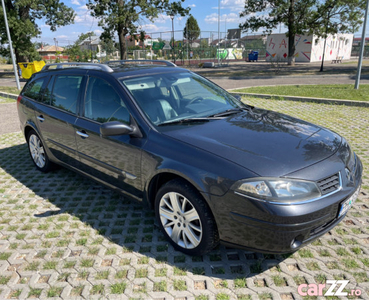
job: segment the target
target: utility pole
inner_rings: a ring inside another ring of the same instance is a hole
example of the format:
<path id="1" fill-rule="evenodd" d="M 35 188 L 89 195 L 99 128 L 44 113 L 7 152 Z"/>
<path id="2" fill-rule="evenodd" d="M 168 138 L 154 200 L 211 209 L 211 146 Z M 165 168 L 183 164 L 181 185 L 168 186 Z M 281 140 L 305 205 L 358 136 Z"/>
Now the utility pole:
<path id="1" fill-rule="evenodd" d="M 367 0 L 366 5 L 365 15 L 363 27 L 360 49 L 360 54 L 359 58 L 357 74 L 355 82 L 355 89 L 359 89 L 359 86 L 361 74 L 362 62 L 364 51 L 365 42 L 366 28 L 368 14 L 369 4 L 369 0 Z"/>
<path id="2" fill-rule="evenodd" d="M 8 38 L 10 51 L 13 67 L 14 72 L 16 81 L 17 88 L 18 90 L 22 89 L 20 87 L 19 79 L 17 71 L 16 62 L 13 51 L 12 42 L 9 29 L 7 18 L 6 10 L 4 2 L 4 0 L 2 0 L 2 5 L 4 16 L 5 24 Z"/>

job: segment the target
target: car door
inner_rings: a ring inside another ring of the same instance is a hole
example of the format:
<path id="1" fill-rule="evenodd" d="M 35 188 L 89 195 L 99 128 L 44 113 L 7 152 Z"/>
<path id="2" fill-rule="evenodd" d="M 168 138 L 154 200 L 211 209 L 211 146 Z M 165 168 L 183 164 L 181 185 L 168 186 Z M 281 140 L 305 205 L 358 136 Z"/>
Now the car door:
<path id="1" fill-rule="evenodd" d="M 79 158 L 76 149 L 76 143 L 74 125 L 77 119 L 77 114 L 78 102 L 82 93 L 84 82 L 84 76 L 80 75 L 53 75 L 45 89 L 43 97 L 43 103 L 37 105 L 35 111 L 37 123 L 45 143 L 50 150 L 53 156 L 62 162 L 74 167 L 78 167 L 79 163 Z"/>
<path id="2" fill-rule="evenodd" d="M 103 123 L 114 121 L 118 121 L 126 124 L 130 124 L 130 114 L 122 98 L 114 87 L 105 80 L 97 77 L 89 77 L 86 90 L 84 103 L 82 106 L 82 115 L 76 122 L 75 126 L 76 133 L 77 149 L 82 165 L 81 167 L 83 171 L 136 197 L 142 198 L 140 166 L 141 158 L 141 149 L 143 141 L 141 138 L 134 138 L 129 135 L 111 136 L 107 137 L 100 134 L 100 128 Z"/>

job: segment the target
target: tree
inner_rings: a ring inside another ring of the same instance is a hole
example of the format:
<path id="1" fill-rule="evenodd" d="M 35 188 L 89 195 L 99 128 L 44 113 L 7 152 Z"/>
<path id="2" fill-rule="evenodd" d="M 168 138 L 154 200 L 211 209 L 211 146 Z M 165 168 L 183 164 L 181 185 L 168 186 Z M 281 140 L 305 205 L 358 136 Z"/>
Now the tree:
<path id="1" fill-rule="evenodd" d="M 78 37 L 78 38 L 75 42 L 76 45 L 79 45 L 85 40 L 92 37 L 92 36 L 96 36 L 97 35 L 93 32 L 88 32 L 86 33 L 81 33 Z"/>
<path id="2" fill-rule="evenodd" d="M 108 56 L 116 51 L 115 44 L 113 40 L 101 40 L 101 43 L 100 43 L 102 51 L 105 51 Z"/>
<path id="3" fill-rule="evenodd" d="M 46 25 L 49 25 L 51 30 L 55 31 L 57 27 L 64 26 L 73 23 L 75 14 L 72 8 L 67 7 L 64 3 L 57 0 L 43 1 L 45 0 L 6 0 L 5 4 L 8 20 L 10 33 L 17 61 L 19 62 L 26 61 L 33 58 L 32 57 L 35 53 L 35 47 L 31 40 L 39 35 L 42 32 L 36 22 L 39 19 L 44 20 Z M 2 7 L 0 7 L 0 37 L 2 45 L 0 49 L 3 54 L 9 54 L 8 49 L 3 46 L 9 42 L 6 34 L 4 18 Z"/>
<path id="4" fill-rule="evenodd" d="M 316 0 L 289 0 L 285 1 L 281 0 L 246 0 L 245 3 L 244 11 L 240 13 L 240 17 L 249 17 L 243 24 L 240 24 L 240 28 L 244 30 L 258 31 L 262 27 L 265 34 L 269 34 L 282 23 L 287 25 L 288 30 L 287 34 L 288 38 L 288 64 L 293 65 L 295 61 L 295 36 L 298 34 L 302 34 L 306 32 L 308 28 L 307 21 L 316 2 Z"/>
<path id="5" fill-rule="evenodd" d="M 354 33 L 358 31 L 360 25 L 362 24 L 362 20 L 365 7 L 365 1 L 357 0 L 339 0 L 337 5 L 337 0 L 329 0 L 318 4 L 315 11 L 314 10 L 311 16 L 309 33 L 314 33 L 316 36 L 324 38 L 324 43 L 323 54 L 320 71 L 323 71 L 324 60 L 327 36 L 330 34 L 334 35 L 339 32 L 344 33 Z"/>
<path id="6" fill-rule="evenodd" d="M 109 39 L 113 39 L 113 34 L 117 33 L 118 35 L 120 52 L 121 59 L 126 59 L 127 55 L 125 40 L 126 35 L 130 34 L 131 36 L 136 35 L 138 28 L 138 21 L 143 18 L 147 18 L 152 22 L 160 13 L 164 13 L 169 11 L 179 15 L 184 16 L 189 13 L 189 8 L 182 8 L 181 4 L 185 0 L 180 0 L 177 2 L 168 2 L 171 0 L 149 0 L 145 1 L 137 0 L 115 0 L 111 1 L 101 0 L 89 0 L 87 5 L 90 10 L 93 17 L 99 18 L 99 24 L 104 30 L 101 36 L 101 40 Z"/>
<path id="7" fill-rule="evenodd" d="M 288 29 L 287 33 L 288 39 L 288 64 L 293 66 L 295 59 L 295 36 L 298 34 L 311 34 L 322 35 L 322 29 L 327 28 L 327 9 L 338 12 L 328 18 L 332 19 L 332 26 L 329 26 L 329 33 L 346 32 L 355 28 L 362 23 L 361 19 L 365 0 L 329 0 L 325 1 L 311 0 L 290 0 L 286 1 L 278 0 L 246 0 L 244 11 L 240 13 L 240 17 L 249 17 L 244 23 L 240 24 L 240 28 L 246 30 L 257 31 L 262 27 L 265 33 L 270 33 L 275 29 L 282 24 L 286 25 Z"/>
<path id="8" fill-rule="evenodd" d="M 186 22 L 183 32 L 184 37 L 188 39 L 190 42 L 192 47 L 192 45 L 193 41 L 197 39 L 200 35 L 200 29 L 198 25 L 197 20 L 191 15 L 190 15 Z"/>

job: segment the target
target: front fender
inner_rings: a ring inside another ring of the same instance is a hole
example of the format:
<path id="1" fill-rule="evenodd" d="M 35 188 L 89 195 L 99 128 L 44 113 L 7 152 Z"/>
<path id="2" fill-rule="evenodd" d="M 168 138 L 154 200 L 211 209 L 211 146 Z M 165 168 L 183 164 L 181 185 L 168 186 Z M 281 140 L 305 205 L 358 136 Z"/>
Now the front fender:
<path id="1" fill-rule="evenodd" d="M 141 170 L 144 195 L 149 199 L 149 188 L 152 181 L 157 176 L 161 174 L 173 174 L 174 177 L 180 177 L 191 183 L 209 201 L 211 195 L 222 196 L 227 192 L 234 182 L 242 178 L 247 178 L 256 176 L 246 169 L 223 158 L 170 137 L 161 134 L 157 132 L 154 132 L 149 134 L 148 141 L 143 148 Z"/>

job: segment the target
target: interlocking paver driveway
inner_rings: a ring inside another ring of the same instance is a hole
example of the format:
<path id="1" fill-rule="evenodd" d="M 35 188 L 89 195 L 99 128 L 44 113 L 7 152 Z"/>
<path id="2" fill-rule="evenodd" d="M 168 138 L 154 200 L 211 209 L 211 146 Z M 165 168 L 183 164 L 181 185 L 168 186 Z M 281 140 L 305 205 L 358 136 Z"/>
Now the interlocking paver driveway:
<path id="1" fill-rule="evenodd" d="M 347 297 L 368 299 L 369 289 L 369 171 L 369 109 L 352 107 L 270 100 L 254 100 L 247 101 L 256 106 L 269 108 L 302 118 L 327 127 L 345 136 L 362 159 L 365 169 L 362 191 L 357 202 L 340 225 L 309 246 L 291 255 L 266 255 L 221 247 L 202 257 L 190 257 L 176 251 L 166 242 L 154 223 L 154 213 L 92 181 L 63 168 L 46 174 L 36 171 L 29 157 L 23 136 L 19 133 L 0 135 L 0 299 L 22 298 L 106 299 L 300 299 L 297 288 L 299 284 L 323 283 L 328 279 L 346 279 L 350 281 L 348 289 L 361 290 L 361 297 L 351 296 Z"/>

